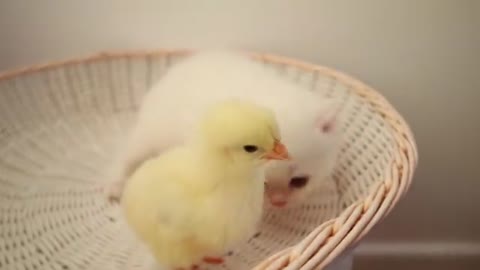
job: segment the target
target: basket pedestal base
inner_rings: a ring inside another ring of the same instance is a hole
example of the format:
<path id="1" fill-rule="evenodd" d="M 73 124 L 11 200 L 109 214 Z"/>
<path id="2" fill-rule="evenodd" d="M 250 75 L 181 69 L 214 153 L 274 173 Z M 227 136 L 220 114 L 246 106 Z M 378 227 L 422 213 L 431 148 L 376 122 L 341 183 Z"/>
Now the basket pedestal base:
<path id="1" fill-rule="evenodd" d="M 340 256 L 333 261 L 325 270 L 352 270 L 353 268 L 353 252 L 351 249 L 349 252 Z"/>

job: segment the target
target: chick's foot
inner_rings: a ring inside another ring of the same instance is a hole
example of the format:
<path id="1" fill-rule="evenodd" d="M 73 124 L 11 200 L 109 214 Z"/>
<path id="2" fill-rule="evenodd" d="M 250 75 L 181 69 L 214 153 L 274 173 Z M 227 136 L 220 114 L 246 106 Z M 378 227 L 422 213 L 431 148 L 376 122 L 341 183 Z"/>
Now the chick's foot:
<path id="1" fill-rule="evenodd" d="M 203 260 L 205 263 L 210 264 L 220 264 L 224 263 L 224 259 L 220 257 L 204 257 Z"/>

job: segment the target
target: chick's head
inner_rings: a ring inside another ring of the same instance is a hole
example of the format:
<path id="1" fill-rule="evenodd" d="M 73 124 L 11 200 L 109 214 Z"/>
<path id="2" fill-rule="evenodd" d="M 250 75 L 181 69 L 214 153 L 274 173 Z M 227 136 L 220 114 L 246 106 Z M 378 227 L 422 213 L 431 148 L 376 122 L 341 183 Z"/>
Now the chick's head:
<path id="1" fill-rule="evenodd" d="M 261 162 L 271 160 L 284 160 L 290 158 L 286 147 L 282 144 L 278 125 L 275 117 L 272 111 L 264 107 L 249 102 L 233 99 L 217 103 L 210 108 L 204 116 L 201 126 L 202 140 L 213 150 L 227 155 L 234 160 L 250 162 Z"/>

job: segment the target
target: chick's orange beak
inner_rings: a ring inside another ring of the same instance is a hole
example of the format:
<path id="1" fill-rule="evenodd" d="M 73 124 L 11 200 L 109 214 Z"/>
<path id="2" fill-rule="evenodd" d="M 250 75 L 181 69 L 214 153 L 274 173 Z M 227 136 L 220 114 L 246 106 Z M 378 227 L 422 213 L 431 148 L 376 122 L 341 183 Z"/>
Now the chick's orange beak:
<path id="1" fill-rule="evenodd" d="M 289 160 L 290 158 L 290 156 L 287 149 L 285 145 L 280 142 L 279 140 L 275 140 L 273 150 L 269 152 L 264 155 L 264 158 L 268 160 Z"/>

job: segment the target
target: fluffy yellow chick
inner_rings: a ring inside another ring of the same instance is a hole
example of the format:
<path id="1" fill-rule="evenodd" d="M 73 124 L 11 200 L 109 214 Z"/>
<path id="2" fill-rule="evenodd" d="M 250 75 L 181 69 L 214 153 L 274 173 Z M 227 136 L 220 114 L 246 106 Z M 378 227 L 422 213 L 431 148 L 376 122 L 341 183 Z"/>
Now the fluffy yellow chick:
<path id="1" fill-rule="evenodd" d="M 270 159 L 280 160 L 289 159 L 288 151 L 281 141 L 276 119 L 270 110 L 253 104 L 236 100 L 230 100 L 213 105 L 200 120 L 198 130 L 186 144 L 169 150 L 157 157 L 146 161 L 135 171 L 127 182 L 121 202 L 128 223 L 133 230 L 152 252 L 158 263 L 166 267 L 177 269 L 192 267 L 203 260 L 207 263 L 222 263 L 222 255 L 237 244 L 253 235 L 262 213 L 264 185 L 263 165 Z"/>

